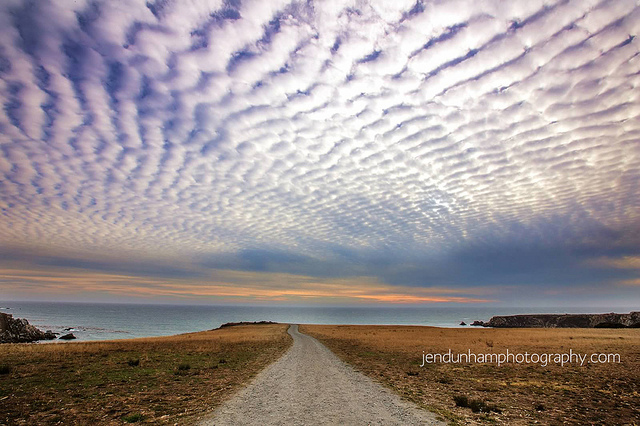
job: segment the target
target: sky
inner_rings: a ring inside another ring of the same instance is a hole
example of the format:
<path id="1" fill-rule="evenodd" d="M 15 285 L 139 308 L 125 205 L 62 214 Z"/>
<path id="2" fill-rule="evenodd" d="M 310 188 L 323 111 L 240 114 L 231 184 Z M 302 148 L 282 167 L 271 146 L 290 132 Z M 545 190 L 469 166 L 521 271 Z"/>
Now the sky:
<path id="1" fill-rule="evenodd" d="M 636 1 L 383 1 L 193 0 L 25 1 L 3 0 L 0 9 L 0 300 L 138 301 L 184 303 L 379 304 L 495 304 L 509 306 L 640 306 L 640 4 Z"/>

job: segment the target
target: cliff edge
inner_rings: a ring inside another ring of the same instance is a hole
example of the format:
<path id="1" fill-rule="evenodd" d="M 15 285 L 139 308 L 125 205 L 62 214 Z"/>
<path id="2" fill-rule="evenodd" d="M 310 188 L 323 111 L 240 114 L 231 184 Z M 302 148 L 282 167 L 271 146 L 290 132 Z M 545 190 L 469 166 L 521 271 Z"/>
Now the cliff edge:
<path id="1" fill-rule="evenodd" d="M 633 312 L 626 314 L 611 313 L 601 314 L 529 314 L 505 316 L 494 316 L 487 323 L 478 324 L 486 327 L 503 328 L 640 328 L 640 312 Z"/>

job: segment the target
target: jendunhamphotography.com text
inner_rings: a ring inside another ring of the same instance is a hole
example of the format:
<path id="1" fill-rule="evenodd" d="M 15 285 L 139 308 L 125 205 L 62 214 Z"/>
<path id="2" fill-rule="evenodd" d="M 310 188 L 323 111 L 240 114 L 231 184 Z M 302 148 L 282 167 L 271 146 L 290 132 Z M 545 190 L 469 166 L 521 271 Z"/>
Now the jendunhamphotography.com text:
<path id="1" fill-rule="evenodd" d="M 620 355 L 613 353 L 600 353 L 582 354 L 571 350 L 565 353 L 517 353 L 511 352 L 507 349 L 505 353 L 475 353 L 470 351 L 459 353 L 453 353 L 450 348 L 447 352 L 441 353 L 422 353 L 422 363 L 420 367 L 430 364 L 457 364 L 472 363 L 495 364 L 499 366 L 505 364 L 532 364 L 544 367 L 553 364 L 562 366 L 569 365 L 577 365 L 615 363 L 621 363 Z"/>

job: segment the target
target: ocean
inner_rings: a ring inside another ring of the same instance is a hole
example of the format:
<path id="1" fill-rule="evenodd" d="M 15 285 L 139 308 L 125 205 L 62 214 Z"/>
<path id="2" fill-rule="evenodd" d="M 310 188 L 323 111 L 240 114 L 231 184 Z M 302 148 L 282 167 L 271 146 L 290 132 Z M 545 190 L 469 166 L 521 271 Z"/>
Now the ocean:
<path id="1" fill-rule="evenodd" d="M 33 325 L 44 331 L 49 330 L 59 333 L 72 332 L 81 341 L 163 336 L 214 329 L 227 322 L 251 321 L 269 321 L 304 324 L 377 324 L 400 325 L 425 325 L 443 327 L 460 327 L 461 320 L 468 324 L 476 320 L 488 321 L 493 315 L 508 315 L 530 313 L 585 313 L 628 312 L 632 309 L 572 308 L 519 308 L 463 306 L 448 307 L 436 306 L 389 306 L 327 307 L 311 306 L 303 307 L 281 306 L 225 306 L 134 304 L 65 303 L 55 302 L 0 302 L 0 312 L 12 314 L 16 318 L 25 318 Z"/>

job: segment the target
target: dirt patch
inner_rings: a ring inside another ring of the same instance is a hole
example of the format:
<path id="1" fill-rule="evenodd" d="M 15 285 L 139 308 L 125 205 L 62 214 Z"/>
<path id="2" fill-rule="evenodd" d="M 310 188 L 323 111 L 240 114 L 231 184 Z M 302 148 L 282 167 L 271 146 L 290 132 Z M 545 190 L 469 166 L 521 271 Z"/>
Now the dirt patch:
<path id="1" fill-rule="evenodd" d="M 319 339 L 340 357 L 362 372 L 394 389 L 405 398 L 432 409 L 454 423 L 477 424 L 489 423 L 508 424 L 640 424 L 640 330 L 625 329 L 448 329 L 429 327 L 391 326 L 331 326 L 303 325 L 300 330 Z M 567 353 L 571 350 L 581 353 L 614 353 L 620 355 L 620 363 L 576 365 L 531 365 L 511 363 L 500 366 L 484 363 L 447 364 L 443 363 L 427 364 L 422 368 L 423 353 L 446 353 L 450 348 L 453 353 L 504 353 L 508 348 L 511 353 Z"/>
<path id="2" fill-rule="evenodd" d="M 219 405 L 267 365 L 281 356 L 292 343 L 286 332 L 288 325 L 245 325 L 206 332 L 167 337 L 99 342 L 40 344 L 9 344 L 0 346 L 0 364 L 7 366 L 8 373 L 0 376 L 0 424 L 115 424 L 142 423 L 165 424 L 189 424 Z"/>

